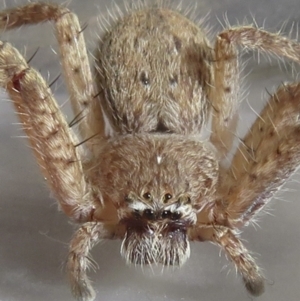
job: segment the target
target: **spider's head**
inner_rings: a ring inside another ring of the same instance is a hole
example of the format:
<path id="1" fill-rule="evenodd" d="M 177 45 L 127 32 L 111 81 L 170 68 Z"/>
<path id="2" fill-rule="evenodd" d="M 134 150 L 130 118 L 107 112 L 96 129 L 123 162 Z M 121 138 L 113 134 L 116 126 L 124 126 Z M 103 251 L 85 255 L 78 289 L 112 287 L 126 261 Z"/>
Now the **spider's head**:
<path id="1" fill-rule="evenodd" d="M 128 206 L 131 210 L 130 214 L 125 216 L 121 221 L 126 227 L 126 234 L 122 244 L 121 253 L 128 263 L 143 264 L 182 265 L 189 256 L 190 252 L 189 243 L 187 235 L 187 231 L 189 227 L 195 224 L 196 220 L 196 213 L 193 209 L 189 196 L 182 196 L 174 203 L 160 207 L 158 203 L 153 202 L 151 207 L 147 202 L 140 201 L 132 192 L 126 199 Z M 149 192 L 144 194 L 144 198 L 149 201 L 152 197 Z M 171 199 L 173 195 L 167 194 L 162 197 L 166 200 Z"/>
<path id="2" fill-rule="evenodd" d="M 189 229 L 197 223 L 197 215 L 214 197 L 218 175 L 218 163 L 211 147 L 195 138 L 176 135 L 156 135 L 136 134 L 116 138 L 111 140 L 103 150 L 99 164 L 95 170 L 97 174 L 93 176 L 100 184 L 100 190 L 104 200 L 108 204 L 113 204 L 117 212 L 117 221 L 122 229 L 123 242 L 121 252 L 127 261 L 137 264 L 152 264 L 158 263 L 166 265 L 182 265 L 189 256 L 190 251 L 188 239 Z"/>

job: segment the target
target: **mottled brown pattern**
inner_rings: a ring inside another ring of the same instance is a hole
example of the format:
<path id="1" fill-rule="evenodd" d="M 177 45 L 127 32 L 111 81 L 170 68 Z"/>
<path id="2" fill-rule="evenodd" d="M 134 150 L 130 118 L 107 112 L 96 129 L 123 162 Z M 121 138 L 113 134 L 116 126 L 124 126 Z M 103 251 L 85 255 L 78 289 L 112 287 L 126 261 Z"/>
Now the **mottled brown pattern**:
<path id="1" fill-rule="evenodd" d="M 207 120 L 207 116 L 210 106 L 207 97 L 207 91 L 212 84 L 211 73 L 211 63 L 212 53 L 209 43 L 201 29 L 184 17 L 166 8 L 158 8 L 145 11 L 137 11 L 115 24 L 110 31 L 105 34 L 96 55 L 98 59 L 97 73 L 99 78 L 99 89 L 106 91 L 105 95 L 112 95 L 108 104 L 105 97 L 101 101 L 115 131 L 121 134 L 128 133 L 154 132 L 162 128 L 166 131 L 179 134 L 199 133 L 203 125 Z M 124 27 L 128 28 L 125 34 Z M 187 31 L 182 31 L 183 26 Z"/>
<path id="2" fill-rule="evenodd" d="M 300 46 L 296 41 L 252 27 L 245 26 L 226 29 L 216 37 L 215 46 L 211 46 L 203 31 L 186 17 L 166 6 L 140 7 L 112 20 L 97 49 L 95 63 L 97 94 L 95 92 L 83 36 L 77 17 L 66 8 L 53 4 L 30 3 L 26 5 L 0 13 L 0 30 L 52 20 L 54 24 L 59 45 L 63 71 L 75 116 L 68 125 L 54 98 L 49 86 L 37 71 L 32 68 L 14 47 L 7 43 L 0 42 L 0 86 L 6 89 L 12 101 L 44 175 L 63 212 L 80 225 L 70 244 L 67 268 L 73 294 L 78 301 L 94 301 L 95 293 L 86 274 L 89 263 L 89 250 L 102 239 L 123 239 L 121 254 L 128 263 L 142 264 L 182 265 L 190 255 L 189 240 L 211 241 L 223 249 L 241 275 L 249 293 L 258 297 L 264 290 L 264 278 L 259 268 L 239 238 L 240 228 L 252 220 L 299 166 L 300 152 L 300 83 L 294 83 L 281 86 L 266 106 L 238 147 L 229 169 L 219 163 L 231 150 L 236 130 L 239 102 L 239 70 L 237 46 L 263 51 L 300 62 Z M 210 117 L 212 121 L 210 139 L 203 139 L 201 132 L 208 125 Z M 82 138 L 77 138 L 72 128 L 77 123 Z M 109 123 L 104 125 L 104 113 Z"/>

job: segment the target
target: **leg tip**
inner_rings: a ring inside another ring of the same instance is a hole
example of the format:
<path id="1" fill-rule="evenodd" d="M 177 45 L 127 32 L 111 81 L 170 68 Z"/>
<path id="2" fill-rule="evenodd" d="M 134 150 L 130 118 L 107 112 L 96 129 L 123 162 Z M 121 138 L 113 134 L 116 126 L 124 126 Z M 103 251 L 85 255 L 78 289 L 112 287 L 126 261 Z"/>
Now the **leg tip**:
<path id="1" fill-rule="evenodd" d="M 245 286 L 247 290 L 251 295 L 256 297 L 259 296 L 264 293 L 265 289 L 264 280 L 263 278 L 259 278 L 257 279 L 252 279 L 254 280 L 247 279 L 243 279 L 245 284 Z"/>

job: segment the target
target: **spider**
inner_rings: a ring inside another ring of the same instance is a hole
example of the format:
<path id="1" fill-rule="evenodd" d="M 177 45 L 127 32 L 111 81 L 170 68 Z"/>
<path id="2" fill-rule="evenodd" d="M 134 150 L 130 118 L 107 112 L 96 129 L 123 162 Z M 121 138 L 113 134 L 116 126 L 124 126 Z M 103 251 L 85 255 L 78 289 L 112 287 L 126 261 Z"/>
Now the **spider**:
<path id="1" fill-rule="evenodd" d="M 0 29 L 6 30 L 47 21 L 54 22 L 63 71 L 75 117 L 68 125 L 53 96 L 49 86 L 37 71 L 30 67 L 17 50 L 8 43 L 0 42 L 0 84 L 10 96 L 44 175 L 63 212 L 80 226 L 70 244 L 67 269 L 73 294 L 77 300 L 94 301 L 95 293 L 86 274 L 89 263 L 89 251 L 102 239 L 122 239 L 121 254 L 128 263 L 144 265 L 158 264 L 180 266 L 187 260 L 190 254 L 189 241 L 209 241 L 219 246 L 233 263 L 240 274 L 249 293 L 257 297 L 264 292 L 264 276 L 239 237 L 241 227 L 251 222 L 296 169 L 300 158 L 300 83 L 284 84 L 270 98 L 265 107 L 237 148 L 229 167 L 221 163 L 232 150 L 237 124 L 239 104 L 239 71 L 238 48 L 257 50 L 300 62 L 300 46 L 296 41 L 252 26 L 231 27 L 218 34 L 212 47 L 203 30 L 178 11 L 159 5 L 137 7 L 113 20 L 112 25 L 104 34 L 95 53 L 95 86 L 78 17 L 63 6 L 46 3 L 29 3 L 24 6 L 2 11 L 0 15 Z M 209 138 L 203 138 L 203 131 L 211 126 Z M 81 139 L 75 133 L 71 127 L 77 124 Z"/>

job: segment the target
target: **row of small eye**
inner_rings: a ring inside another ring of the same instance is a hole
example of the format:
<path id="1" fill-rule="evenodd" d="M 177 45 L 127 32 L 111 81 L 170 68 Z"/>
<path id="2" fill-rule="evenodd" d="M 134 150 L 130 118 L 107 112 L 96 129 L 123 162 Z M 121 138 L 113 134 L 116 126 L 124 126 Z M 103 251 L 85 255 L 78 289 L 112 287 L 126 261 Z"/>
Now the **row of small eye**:
<path id="1" fill-rule="evenodd" d="M 169 193 L 166 193 L 163 197 L 163 202 L 166 203 L 171 199 L 174 197 Z M 147 200 L 150 200 L 152 197 L 150 193 L 148 192 L 147 192 L 143 194 L 143 198 Z M 191 203 L 191 199 L 188 195 L 185 200 L 185 203 Z"/>
<path id="2" fill-rule="evenodd" d="M 175 220 L 179 220 L 181 217 L 181 213 L 176 211 L 174 212 L 172 212 L 168 210 L 164 210 L 158 218 L 168 219 Z M 157 216 L 153 210 L 151 209 L 145 209 L 142 214 L 142 216 L 149 220 L 153 220 L 157 218 Z"/>
<path id="3" fill-rule="evenodd" d="M 163 199 L 164 203 L 165 203 L 172 198 L 172 195 L 168 193 L 164 195 Z M 151 199 L 152 197 L 150 193 L 148 192 L 147 192 L 143 194 L 143 198 L 147 200 Z"/>

